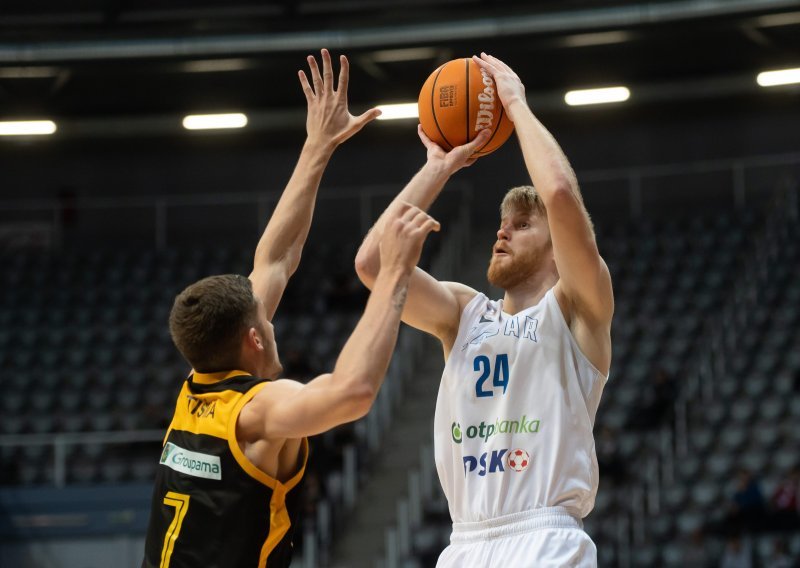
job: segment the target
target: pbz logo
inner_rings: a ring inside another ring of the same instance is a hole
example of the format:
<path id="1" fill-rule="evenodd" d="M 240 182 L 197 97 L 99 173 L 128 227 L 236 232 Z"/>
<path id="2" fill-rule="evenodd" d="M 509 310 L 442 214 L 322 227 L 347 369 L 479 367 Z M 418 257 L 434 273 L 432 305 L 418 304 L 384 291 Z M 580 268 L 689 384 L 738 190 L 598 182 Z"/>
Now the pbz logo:
<path id="1" fill-rule="evenodd" d="M 510 451 L 507 449 L 501 449 L 490 452 L 485 452 L 479 456 L 473 456 L 467 455 L 463 457 L 465 476 L 469 474 L 477 471 L 477 475 L 482 477 L 489 473 L 506 472 L 504 461 L 508 464 L 509 468 L 516 472 L 520 472 L 526 469 L 531 461 L 527 451 L 520 449 L 515 449 Z M 502 459 L 506 456 L 506 460 Z"/>

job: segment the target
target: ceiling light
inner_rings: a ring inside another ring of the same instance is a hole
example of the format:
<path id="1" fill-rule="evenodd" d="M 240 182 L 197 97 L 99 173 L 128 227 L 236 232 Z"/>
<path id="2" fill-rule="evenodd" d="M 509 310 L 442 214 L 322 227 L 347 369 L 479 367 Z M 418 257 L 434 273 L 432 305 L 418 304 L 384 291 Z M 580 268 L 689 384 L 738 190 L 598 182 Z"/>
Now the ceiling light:
<path id="1" fill-rule="evenodd" d="M 756 25 L 759 27 L 775 27 L 795 25 L 800 23 L 800 12 L 788 12 L 784 13 L 769 14 L 761 16 L 756 19 Z"/>
<path id="2" fill-rule="evenodd" d="M 8 67 L 0 68 L 0 78 L 5 79 L 31 79 L 52 78 L 58 76 L 59 69 L 55 67 L 45 66 L 24 66 L 22 67 Z"/>
<path id="3" fill-rule="evenodd" d="M 405 119 L 418 118 L 418 105 L 417 101 L 412 103 L 390 104 L 376 106 L 382 113 L 378 118 L 378 120 L 384 120 Z"/>
<path id="4" fill-rule="evenodd" d="M 406 48 L 381 50 L 373 52 L 372 56 L 373 62 L 384 63 L 402 62 L 433 59 L 437 57 L 439 53 L 438 49 L 431 47 L 418 47 L 414 48 Z"/>
<path id="5" fill-rule="evenodd" d="M 229 113 L 225 114 L 189 115 L 183 118 L 183 127 L 189 130 L 224 129 L 237 128 L 241 128 L 247 125 L 248 121 L 247 116 L 241 113 Z"/>
<path id="6" fill-rule="evenodd" d="M 50 135 L 56 131 L 56 125 L 53 121 L 47 120 L 35 120 L 33 121 L 0 121 L 0 135 L 6 136 Z"/>
<path id="7" fill-rule="evenodd" d="M 629 89 L 623 86 L 617 86 L 613 87 L 579 90 L 573 90 L 566 93 L 564 97 L 565 102 L 571 106 L 602 104 L 625 101 L 629 99 L 630 95 Z"/>
<path id="8" fill-rule="evenodd" d="M 252 64 L 249 60 L 240 58 L 229 58 L 225 59 L 197 60 L 185 62 L 182 67 L 185 72 L 194 73 L 202 73 L 225 72 L 242 71 L 251 68 Z"/>
<path id="9" fill-rule="evenodd" d="M 566 47 L 583 47 L 604 45 L 620 43 L 629 41 L 634 37 L 631 32 L 618 30 L 620 31 L 615 31 L 569 35 L 562 38 L 561 43 Z"/>
<path id="10" fill-rule="evenodd" d="M 800 68 L 792 68 L 788 69 L 765 71 L 758 74 L 756 79 L 758 84 L 763 87 L 767 87 L 791 84 L 800 83 Z"/>

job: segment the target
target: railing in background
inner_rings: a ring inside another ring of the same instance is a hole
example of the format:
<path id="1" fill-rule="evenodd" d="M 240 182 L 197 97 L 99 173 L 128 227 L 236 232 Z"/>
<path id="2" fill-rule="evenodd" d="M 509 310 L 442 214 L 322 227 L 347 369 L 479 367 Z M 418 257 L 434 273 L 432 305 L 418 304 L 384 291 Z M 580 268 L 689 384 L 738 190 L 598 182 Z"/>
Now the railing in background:
<path id="1" fill-rule="evenodd" d="M 0 436 L 0 448 L 7 448 L 41 446 L 49 446 L 52 450 L 53 484 L 57 487 L 64 487 L 66 483 L 66 459 L 68 447 L 90 444 L 101 445 L 118 445 L 145 442 L 161 442 L 165 434 L 164 430 L 140 430 L 136 431 L 82 432 L 42 434 L 28 434 L 6 435 Z"/>
<path id="2" fill-rule="evenodd" d="M 58 199 L 0 200 L 0 227 L 5 226 L 20 228 L 27 222 L 40 240 L 49 240 L 57 247 L 64 243 L 63 212 L 67 210 L 117 213 L 121 210 L 143 212 L 140 222 L 152 221 L 151 243 L 159 249 L 169 246 L 172 227 L 183 222 L 169 220 L 174 212 L 195 207 L 218 208 L 244 206 L 249 217 L 242 220 L 260 231 L 265 225 L 271 211 L 280 196 L 281 191 L 231 193 L 223 190 L 214 194 L 74 198 L 66 202 Z M 672 179 L 673 185 L 680 188 L 682 181 L 691 181 L 696 175 L 719 174 L 729 181 L 730 192 L 724 198 L 740 210 L 748 206 L 747 194 L 753 184 L 748 184 L 748 176 L 768 169 L 781 176 L 789 168 L 800 166 L 800 153 L 779 154 L 657 165 L 635 166 L 610 169 L 580 171 L 578 177 L 587 198 L 595 196 L 593 186 L 611 183 L 615 188 L 625 188 L 627 213 L 633 220 L 643 216 L 645 199 L 653 189 L 647 186 Z M 318 208 L 330 201 L 352 202 L 352 206 L 343 208 L 355 215 L 361 236 L 367 232 L 383 208 L 374 206 L 377 199 L 394 197 L 402 188 L 397 185 L 380 184 L 353 188 L 328 188 L 318 196 Z M 449 184 L 445 191 L 458 191 L 468 185 L 457 181 Z M 52 238 L 42 239 L 41 233 L 48 225 L 52 233 Z"/>

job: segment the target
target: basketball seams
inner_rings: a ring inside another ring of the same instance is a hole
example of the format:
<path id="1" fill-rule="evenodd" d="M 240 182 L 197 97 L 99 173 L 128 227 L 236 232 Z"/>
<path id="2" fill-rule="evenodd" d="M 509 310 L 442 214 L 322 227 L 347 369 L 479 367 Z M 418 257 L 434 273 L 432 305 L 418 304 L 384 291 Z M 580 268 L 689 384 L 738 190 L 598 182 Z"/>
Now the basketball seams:
<path id="1" fill-rule="evenodd" d="M 448 66 L 445 63 L 439 70 L 432 84 L 430 96 L 431 96 L 431 105 L 432 115 L 434 123 L 442 138 L 449 146 L 448 150 L 454 148 L 453 144 L 449 142 L 442 129 L 438 121 L 435 105 L 435 98 L 436 88 L 439 77 L 444 70 Z"/>
<path id="2" fill-rule="evenodd" d="M 470 125 L 470 104 L 471 92 L 470 69 L 470 59 L 464 58 L 466 78 L 465 82 L 466 92 L 466 110 L 465 121 L 466 136 L 465 138 L 467 144 L 472 140 L 470 134 L 471 134 Z"/>

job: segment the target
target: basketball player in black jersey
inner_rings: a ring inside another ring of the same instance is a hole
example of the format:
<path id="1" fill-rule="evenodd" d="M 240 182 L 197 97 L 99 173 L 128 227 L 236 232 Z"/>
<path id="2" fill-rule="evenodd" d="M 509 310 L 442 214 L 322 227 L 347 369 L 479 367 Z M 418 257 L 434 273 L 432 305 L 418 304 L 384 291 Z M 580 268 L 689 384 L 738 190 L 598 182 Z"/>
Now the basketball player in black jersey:
<path id="1" fill-rule="evenodd" d="M 169 319 L 173 341 L 193 368 L 179 395 L 160 458 L 145 549 L 144 568 L 240 568 L 287 567 L 291 560 L 291 540 L 296 522 L 299 489 L 308 456 L 307 437 L 364 416 L 370 408 L 385 375 L 395 345 L 408 282 L 428 232 L 438 229 L 438 223 L 419 209 L 410 205 L 399 208 L 380 244 L 381 268 L 363 315 L 343 348 L 333 371 L 304 384 L 289 380 L 274 380 L 281 370 L 271 322 L 288 280 L 297 267 L 309 231 L 317 190 L 325 167 L 335 148 L 380 114 L 375 108 L 356 118 L 349 113 L 347 102 L 348 62 L 342 55 L 338 89 L 333 88 L 333 66 L 328 51 L 323 49 L 321 74 L 314 56 L 308 58 L 312 84 L 301 70 L 299 77 L 308 102 L 307 138 L 297 165 L 257 246 L 253 270 L 248 278 L 235 275 L 211 276 L 190 286 L 177 296 Z"/>

